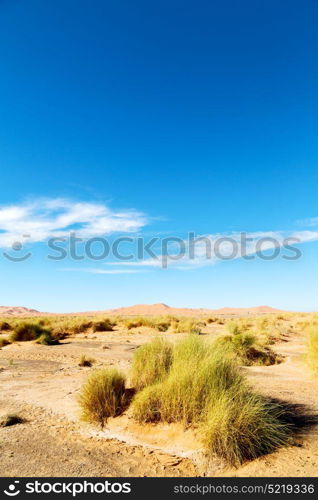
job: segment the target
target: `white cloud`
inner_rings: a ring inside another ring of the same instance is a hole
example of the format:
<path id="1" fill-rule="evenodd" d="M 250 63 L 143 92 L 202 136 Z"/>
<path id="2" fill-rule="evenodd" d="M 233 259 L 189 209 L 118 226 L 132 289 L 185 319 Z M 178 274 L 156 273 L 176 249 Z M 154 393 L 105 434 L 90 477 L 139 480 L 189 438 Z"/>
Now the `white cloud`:
<path id="1" fill-rule="evenodd" d="M 53 237 L 67 237 L 73 229 L 78 237 L 85 238 L 107 235 L 118 232 L 123 233 L 136 232 L 148 223 L 144 214 L 133 210 L 124 212 L 111 210 L 105 205 L 101 203 L 79 202 L 61 198 L 43 199 L 18 205 L 0 207 L 0 247 L 8 248 L 16 241 L 26 241 L 34 243 L 41 242 Z"/>

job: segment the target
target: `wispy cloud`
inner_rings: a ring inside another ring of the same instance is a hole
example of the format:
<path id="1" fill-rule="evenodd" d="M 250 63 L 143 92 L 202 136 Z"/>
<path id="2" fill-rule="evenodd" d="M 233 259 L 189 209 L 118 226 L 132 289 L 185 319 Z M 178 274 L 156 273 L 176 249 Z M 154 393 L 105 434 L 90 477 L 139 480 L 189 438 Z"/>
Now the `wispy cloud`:
<path id="1" fill-rule="evenodd" d="M 20 204 L 0 207 L 0 247 L 7 248 L 23 237 L 28 237 L 27 241 L 32 243 L 41 242 L 53 237 L 67 237 L 72 230 L 76 230 L 76 236 L 83 238 L 88 238 L 116 233 L 129 233 L 138 231 L 148 223 L 145 215 L 135 210 L 119 211 L 112 210 L 102 203 L 96 203 L 73 201 L 62 198 L 54 199 L 41 199 L 34 202 L 27 202 Z"/>
<path id="2" fill-rule="evenodd" d="M 154 268 L 173 267 L 180 270 L 186 270 L 213 265 L 220 261 L 232 260 L 255 255 L 260 252 L 264 252 L 278 248 L 284 248 L 287 255 L 293 251 L 290 247 L 318 240 L 318 231 L 305 230 L 303 231 L 271 231 L 244 233 L 223 233 L 203 235 L 198 235 L 192 240 L 180 240 L 180 242 L 172 242 L 167 253 L 158 253 L 155 258 L 150 258 L 142 260 L 137 260 L 133 262 L 110 262 L 106 265 L 113 266 L 119 265 L 134 268 Z"/>
<path id="3" fill-rule="evenodd" d="M 128 274 L 138 274 L 146 272 L 150 272 L 147 270 L 127 269 L 112 269 L 88 268 L 61 268 L 60 271 L 67 271 L 82 272 L 94 274 L 107 274 L 111 275 Z"/>
<path id="4" fill-rule="evenodd" d="M 317 227 L 318 225 L 318 217 L 314 217 L 310 218 L 304 219 L 298 221 L 298 224 L 305 227 Z"/>

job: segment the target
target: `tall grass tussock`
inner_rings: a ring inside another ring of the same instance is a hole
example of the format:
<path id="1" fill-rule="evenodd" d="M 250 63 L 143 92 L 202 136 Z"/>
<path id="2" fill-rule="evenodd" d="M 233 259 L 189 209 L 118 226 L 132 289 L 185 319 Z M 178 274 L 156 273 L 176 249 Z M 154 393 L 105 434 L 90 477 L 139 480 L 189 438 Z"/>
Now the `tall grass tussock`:
<path id="1" fill-rule="evenodd" d="M 131 371 L 131 381 L 133 386 L 138 390 L 140 390 L 145 387 L 163 380 L 167 375 L 170 369 L 172 361 L 172 348 L 171 344 L 159 336 L 151 342 L 139 347 L 134 356 Z"/>
<path id="2" fill-rule="evenodd" d="M 243 386 L 243 387 L 221 393 L 217 397 L 212 399 L 208 407 L 201 429 L 202 441 L 208 451 L 217 455 L 231 465 L 237 466 L 247 460 L 251 460 L 274 451 L 278 448 L 290 444 L 292 427 L 284 419 L 285 408 L 255 393 Z"/>

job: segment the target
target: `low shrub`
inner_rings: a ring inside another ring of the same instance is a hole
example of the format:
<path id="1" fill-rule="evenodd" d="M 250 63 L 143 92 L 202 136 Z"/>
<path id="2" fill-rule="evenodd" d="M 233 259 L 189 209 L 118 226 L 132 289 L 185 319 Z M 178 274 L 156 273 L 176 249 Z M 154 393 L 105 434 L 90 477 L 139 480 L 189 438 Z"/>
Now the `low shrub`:
<path id="1" fill-rule="evenodd" d="M 93 423 L 99 423 L 102 428 L 109 417 L 114 417 L 121 413 L 125 405 L 125 376 L 119 371 L 115 369 L 102 369 L 94 372 L 89 376 L 81 391 L 79 398 L 79 402 L 81 409 L 81 418 L 86 421 Z"/>

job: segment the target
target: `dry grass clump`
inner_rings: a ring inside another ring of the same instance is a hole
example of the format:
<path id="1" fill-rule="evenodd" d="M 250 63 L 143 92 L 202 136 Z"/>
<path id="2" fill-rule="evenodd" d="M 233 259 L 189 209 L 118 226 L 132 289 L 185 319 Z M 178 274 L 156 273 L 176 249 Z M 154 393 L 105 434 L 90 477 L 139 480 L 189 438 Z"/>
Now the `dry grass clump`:
<path id="1" fill-rule="evenodd" d="M 231 335 L 236 335 L 242 332 L 241 331 L 239 324 L 235 321 L 230 320 L 226 325 L 226 327 L 228 331 Z"/>
<path id="2" fill-rule="evenodd" d="M 124 319 L 123 322 L 124 326 L 129 330 L 136 328 L 143 327 L 155 328 L 155 321 L 151 318 L 145 317 L 139 316 L 141 317 L 137 317 L 129 319 Z"/>
<path id="3" fill-rule="evenodd" d="M 164 332 L 168 331 L 171 325 L 171 321 L 170 320 L 162 319 L 158 319 L 155 323 L 155 328 L 160 332 Z"/>
<path id="4" fill-rule="evenodd" d="M 16 414 L 8 414 L 1 418 L 0 419 L 0 427 L 5 427 L 12 426 L 18 424 L 24 423 L 25 421 L 23 418 Z"/>
<path id="5" fill-rule="evenodd" d="M 205 318 L 207 319 L 205 320 L 207 324 L 211 324 L 217 322 L 217 319 L 219 318 L 215 317 L 207 317 L 209 318 Z"/>
<path id="6" fill-rule="evenodd" d="M 0 348 L 4 347 L 11 344 L 11 342 L 6 338 L 0 338 Z"/>
<path id="7" fill-rule="evenodd" d="M 99 423 L 103 427 L 108 418 L 117 416 L 123 410 L 125 403 L 125 376 L 119 371 L 115 369 L 101 369 L 94 372 L 89 376 L 81 391 L 79 398 L 79 403 L 81 407 L 81 419 L 93 423 Z"/>
<path id="8" fill-rule="evenodd" d="M 316 374 L 318 373 L 318 328 L 313 326 L 308 329 L 307 346 L 307 354 L 306 356 L 307 362 L 313 372 Z"/>
<path id="9" fill-rule="evenodd" d="M 132 405 L 132 415 L 140 422 L 182 422 L 186 425 L 196 425 L 200 430 L 203 442 L 208 453 L 216 454 L 233 466 L 274 450 L 290 442 L 291 428 L 283 418 L 285 408 L 255 393 L 248 385 L 233 357 L 229 354 L 228 347 L 218 343 L 208 344 L 199 337 L 191 335 L 174 346 L 173 359 L 169 373 L 160 381 L 147 386 L 135 396 Z"/>
<path id="10" fill-rule="evenodd" d="M 49 345 L 58 343 L 58 339 L 53 337 L 51 329 L 45 328 L 38 323 L 20 322 L 15 326 L 13 331 L 10 337 L 10 342 L 23 341 L 30 341 L 34 340 L 42 344 Z"/>
<path id="11" fill-rule="evenodd" d="M 211 401 L 201 428 L 202 441 L 209 452 L 217 455 L 233 466 L 237 466 L 247 460 L 251 460 L 274 451 L 280 447 L 290 444 L 292 428 L 286 421 L 285 416 L 287 410 L 284 406 L 274 402 L 243 387 L 221 393 Z"/>
<path id="12" fill-rule="evenodd" d="M 268 366 L 279 363 L 283 360 L 281 357 L 269 348 L 267 344 L 262 344 L 257 338 L 255 334 L 249 333 L 239 333 L 237 334 L 224 336 L 219 338 L 216 342 L 224 345 L 228 350 L 228 352 L 233 354 L 237 359 L 240 364 L 245 366 L 260 365 Z"/>
<path id="13" fill-rule="evenodd" d="M 12 327 L 7 321 L 0 321 L 0 331 L 9 331 L 13 328 Z"/>
<path id="14" fill-rule="evenodd" d="M 148 343 L 142 346 L 135 352 L 131 369 L 131 381 L 134 387 L 138 390 L 163 380 L 169 371 L 172 363 L 172 347 L 170 343 L 160 337 L 159 337 Z"/>
<path id="15" fill-rule="evenodd" d="M 92 328 L 93 323 L 91 319 L 86 318 L 82 318 L 72 317 L 71 318 L 62 316 L 54 319 L 48 319 L 50 328 L 56 333 L 65 337 L 78 334 L 85 333 Z"/>
<path id="16" fill-rule="evenodd" d="M 180 320 L 174 324 L 174 331 L 177 333 L 183 333 L 200 334 L 202 330 L 202 322 L 199 322 L 192 319 L 182 319 Z"/>
<path id="17" fill-rule="evenodd" d="M 115 323 L 108 318 L 105 319 L 97 321 L 94 321 L 91 326 L 92 326 L 93 332 L 100 332 L 113 331 L 115 324 Z"/>
<path id="18" fill-rule="evenodd" d="M 72 334 L 77 334 L 84 333 L 92 327 L 92 321 L 87 321 L 83 320 L 85 321 L 76 321 L 70 322 L 65 324 L 64 329 L 68 332 Z"/>
<path id="19" fill-rule="evenodd" d="M 91 367 L 96 360 L 93 358 L 89 358 L 85 354 L 81 355 L 78 365 L 81 367 Z"/>
<path id="20" fill-rule="evenodd" d="M 137 317 L 128 319 L 123 319 L 123 325 L 129 330 L 136 328 L 143 327 L 147 327 L 156 330 L 160 332 L 166 332 L 170 328 L 172 320 L 168 317 L 145 317 L 141 316 Z"/>

